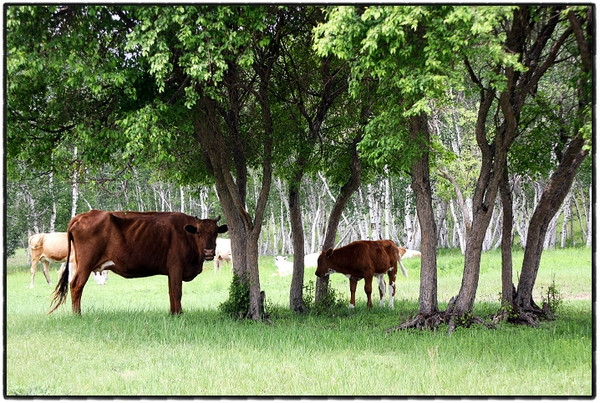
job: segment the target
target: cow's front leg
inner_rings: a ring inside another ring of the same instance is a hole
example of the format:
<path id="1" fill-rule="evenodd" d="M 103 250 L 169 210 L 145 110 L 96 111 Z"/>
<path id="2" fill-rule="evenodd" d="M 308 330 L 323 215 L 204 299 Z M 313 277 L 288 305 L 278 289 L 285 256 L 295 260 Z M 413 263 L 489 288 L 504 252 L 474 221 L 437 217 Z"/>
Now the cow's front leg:
<path id="1" fill-rule="evenodd" d="M 365 279 L 365 284 L 364 289 L 367 296 L 367 304 L 369 308 L 373 308 L 372 298 L 371 300 L 372 286 L 372 276 L 365 276 L 364 281 Z"/>
<path id="2" fill-rule="evenodd" d="M 350 294 L 351 292 L 350 303 L 349 308 L 355 308 L 355 296 L 357 285 L 357 280 L 352 278 L 349 278 L 350 286 Z"/>
<path id="3" fill-rule="evenodd" d="M 169 281 L 170 311 L 172 315 L 176 315 L 182 314 L 181 302 L 182 294 L 182 277 L 180 273 L 171 273 L 168 275 Z"/>

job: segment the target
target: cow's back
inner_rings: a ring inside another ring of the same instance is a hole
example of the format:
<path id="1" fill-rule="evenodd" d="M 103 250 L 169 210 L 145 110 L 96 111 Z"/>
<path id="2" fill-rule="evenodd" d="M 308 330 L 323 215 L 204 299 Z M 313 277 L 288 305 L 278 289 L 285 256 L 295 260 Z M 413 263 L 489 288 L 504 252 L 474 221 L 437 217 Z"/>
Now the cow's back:
<path id="1" fill-rule="evenodd" d="M 56 232 L 54 233 L 43 233 L 32 235 L 28 241 L 33 257 L 42 258 L 57 262 L 65 261 L 67 256 L 68 249 L 67 237 L 67 233 L 63 232 Z"/>
<path id="2" fill-rule="evenodd" d="M 369 241 L 355 241 L 340 248 L 334 250 L 330 259 L 332 261 L 339 267 L 345 267 L 355 271 L 362 271 L 370 269 L 371 255 L 371 249 L 368 244 Z"/>
<path id="3" fill-rule="evenodd" d="M 363 272 L 384 273 L 389 269 L 395 266 L 398 259 L 398 250 L 394 242 L 390 240 L 370 241 L 361 240 L 353 242 L 343 247 L 337 249 L 333 251 L 332 259 L 335 259 L 337 265 L 347 267 L 358 272 Z"/>
<path id="4" fill-rule="evenodd" d="M 192 235 L 184 231 L 185 225 L 194 223 L 194 218 L 181 213 L 138 213 L 110 212 L 93 210 L 73 218 L 68 230 L 72 231 L 78 262 L 81 254 L 86 254 L 93 270 L 110 261 L 115 264 L 109 267 L 118 274 L 126 278 L 151 276 L 158 274 L 168 274 L 166 268 L 176 261 L 195 266 L 199 265 L 199 254 Z"/>

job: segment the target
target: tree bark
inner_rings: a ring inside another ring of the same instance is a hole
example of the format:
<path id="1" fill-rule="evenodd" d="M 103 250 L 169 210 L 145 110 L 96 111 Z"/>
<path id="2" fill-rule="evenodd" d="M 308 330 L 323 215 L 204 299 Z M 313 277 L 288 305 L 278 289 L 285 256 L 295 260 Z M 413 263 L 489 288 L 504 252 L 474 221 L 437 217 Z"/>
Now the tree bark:
<path id="1" fill-rule="evenodd" d="M 588 154 L 588 150 L 582 149 L 586 141 L 579 136 L 571 140 L 557 169 L 550 178 L 541 196 L 529 225 L 527 240 L 518 288 L 516 302 L 519 308 L 526 310 L 540 310 L 533 301 L 532 294 L 540 263 L 547 230 L 551 221 L 560 208 L 568 193 L 578 168 Z"/>
<path id="2" fill-rule="evenodd" d="M 322 250 L 326 250 L 335 246 L 335 240 L 338 226 L 345 206 L 352 195 L 356 191 L 360 185 L 361 175 L 361 164 L 357 149 L 357 146 L 362 137 L 362 133 L 358 133 L 351 146 L 351 151 L 350 176 L 347 182 L 342 186 L 330 213 L 324 239 L 322 246 Z M 317 304 L 324 298 L 328 291 L 329 281 L 328 276 L 317 278 L 315 289 L 315 300 Z"/>
<path id="3" fill-rule="evenodd" d="M 435 214 L 433 208 L 429 166 L 429 153 L 430 135 L 426 115 L 422 114 L 417 116 L 409 118 L 409 135 L 412 142 L 424 143 L 424 150 L 422 154 L 412 167 L 411 172 L 411 186 L 415 195 L 417 213 L 421 234 L 421 267 L 418 314 L 427 317 L 438 314 L 437 287 L 437 259 L 436 255 L 437 237 Z"/>
<path id="4" fill-rule="evenodd" d="M 300 185 L 303 174 L 303 170 L 297 172 L 295 176 L 289 184 L 289 198 L 290 218 L 292 233 L 292 239 L 294 255 L 292 279 L 290 289 L 290 307 L 292 311 L 299 313 L 307 312 L 307 308 L 303 301 L 304 271 L 304 230 L 302 221 L 302 217 L 300 205 Z"/>
<path id="5" fill-rule="evenodd" d="M 514 286 L 512 278 L 513 274 L 512 258 L 513 222 L 513 210 L 512 195 L 509 182 L 508 174 L 508 170 L 505 170 L 503 179 L 500 184 L 500 192 L 502 204 L 502 236 L 501 245 L 502 267 L 501 275 L 502 283 L 502 291 L 501 304 L 503 308 L 508 306 L 512 307 L 514 298 Z"/>
<path id="6" fill-rule="evenodd" d="M 523 73 L 510 66 L 499 66 L 495 69 L 506 77 L 506 86 L 499 95 L 498 104 L 503 118 L 496 126 L 494 139 L 489 143 L 487 137 L 486 122 L 493 101 L 496 97 L 496 89 L 484 87 L 482 83 L 476 76 L 467 59 L 467 68 L 474 83 L 480 87 L 480 105 L 476 125 L 476 139 L 482 154 L 482 163 L 473 198 L 473 219 L 471 232 L 466 244 L 464 271 L 459 295 L 450 301 L 446 314 L 452 328 L 456 322 L 453 318 L 462 318 L 467 313 L 472 312 L 477 290 L 481 263 L 482 244 L 491 218 L 499 186 L 506 168 L 508 152 L 517 135 L 521 111 L 529 94 L 533 91 L 540 79 L 554 62 L 560 49 L 572 32 L 567 29 L 552 43 L 548 52 L 543 52 L 552 37 L 560 18 L 561 7 L 552 7 L 545 20 L 540 21 L 539 30 L 533 30 L 535 14 L 530 6 L 520 6 L 514 10 L 510 27 L 507 32 L 505 43 L 507 50 L 516 55 L 521 55 L 520 59 L 529 69 Z"/>

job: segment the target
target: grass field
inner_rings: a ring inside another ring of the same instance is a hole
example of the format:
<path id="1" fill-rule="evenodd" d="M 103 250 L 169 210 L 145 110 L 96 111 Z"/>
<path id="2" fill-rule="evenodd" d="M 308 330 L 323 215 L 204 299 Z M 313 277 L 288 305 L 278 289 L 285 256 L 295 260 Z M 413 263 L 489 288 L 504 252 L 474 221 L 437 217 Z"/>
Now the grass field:
<path id="1" fill-rule="evenodd" d="M 273 257 L 261 257 L 261 285 L 272 313 L 273 324 L 234 321 L 219 312 L 218 305 L 227 299 L 231 273 L 230 265 L 216 275 L 210 262 L 194 281 L 184 284 L 182 306 L 185 313 L 179 317 L 170 317 L 166 276 L 127 280 L 111 273 L 106 286 L 98 286 L 90 279 L 83 293 L 81 318 L 71 315 L 69 303 L 48 317 L 51 289 L 39 272 L 34 289 L 29 289 L 29 270 L 23 250 L 7 262 L 5 282 L 6 300 L 6 344 L 5 393 L 9 396 L 131 396 L 176 395 L 180 396 L 283 395 L 309 396 L 316 395 L 426 395 L 449 396 L 480 395 L 588 396 L 592 395 L 592 274 L 591 249 L 570 249 L 545 252 L 536 287 L 538 298 L 554 280 L 563 301 L 556 321 L 545 322 L 537 329 L 504 324 L 494 331 L 475 326 L 446 336 L 445 328 L 435 332 L 410 331 L 387 334 L 383 332 L 417 311 L 419 259 L 406 260 L 409 278 L 399 277 L 395 311 L 377 306 L 368 311 L 361 282 L 357 291 L 357 309 L 344 308 L 327 315 L 293 315 L 287 308 L 291 277 L 276 277 Z M 475 313 L 484 316 L 499 309 L 500 275 L 500 253 L 491 251 L 484 256 Z M 440 309 L 459 291 L 462 274 L 462 256 L 455 251 L 439 251 L 439 291 Z M 332 275 L 330 284 L 348 301 L 349 295 L 347 279 L 340 275 Z M 515 252 L 515 268 L 519 267 L 523 252 Z M 314 280 L 314 270 L 308 270 L 304 282 Z M 50 278 L 58 279 L 54 267 Z"/>

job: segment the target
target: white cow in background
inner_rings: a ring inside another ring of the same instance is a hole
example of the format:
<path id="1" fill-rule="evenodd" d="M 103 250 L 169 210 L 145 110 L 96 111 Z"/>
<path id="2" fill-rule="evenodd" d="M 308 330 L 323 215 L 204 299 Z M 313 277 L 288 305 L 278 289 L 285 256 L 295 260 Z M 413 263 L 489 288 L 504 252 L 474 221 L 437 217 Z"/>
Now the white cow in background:
<path id="1" fill-rule="evenodd" d="M 314 253 L 308 254 L 304 256 L 304 267 L 307 268 L 317 267 L 318 258 L 320 254 L 320 252 L 318 253 Z"/>
<path id="2" fill-rule="evenodd" d="M 229 239 L 217 238 L 216 243 L 215 255 L 214 262 L 214 269 L 215 273 L 220 271 L 222 265 L 224 261 L 231 262 L 232 264 L 231 249 L 231 240 Z"/>
<path id="3" fill-rule="evenodd" d="M 43 233 L 35 234 L 29 237 L 28 242 L 31 254 L 31 260 L 32 264 L 30 270 L 31 273 L 30 288 L 34 288 L 34 280 L 38 263 L 42 261 L 43 271 L 44 275 L 48 284 L 52 285 L 49 275 L 50 262 L 57 263 L 66 262 L 68 245 L 66 232 L 57 232 L 55 233 Z M 73 262 L 73 255 L 70 260 Z"/>
<path id="4" fill-rule="evenodd" d="M 54 233 L 41 233 L 32 235 L 29 239 L 28 242 L 31 253 L 31 257 L 32 265 L 30 269 L 31 275 L 30 288 L 34 288 L 34 280 L 38 264 L 41 260 L 43 267 L 43 272 L 48 283 L 51 285 L 49 274 L 50 263 L 62 263 L 58 273 L 59 278 L 66 265 L 67 255 L 68 250 L 67 233 L 63 232 L 56 232 Z M 93 273 L 95 282 L 100 285 L 105 285 L 107 280 L 108 271 L 94 271 Z M 71 264 L 69 270 L 69 281 L 70 283 L 76 269 L 75 254 L 72 249 L 69 260 Z"/>
<path id="5" fill-rule="evenodd" d="M 292 274 L 293 270 L 293 262 L 287 261 L 287 257 L 282 256 L 279 256 L 275 257 L 275 265 L 277 266 L 277 270 L 276 271 L 273 275 L 283 277 Z"/>

